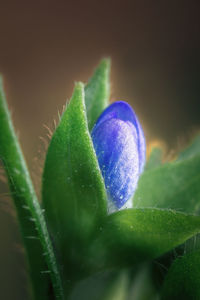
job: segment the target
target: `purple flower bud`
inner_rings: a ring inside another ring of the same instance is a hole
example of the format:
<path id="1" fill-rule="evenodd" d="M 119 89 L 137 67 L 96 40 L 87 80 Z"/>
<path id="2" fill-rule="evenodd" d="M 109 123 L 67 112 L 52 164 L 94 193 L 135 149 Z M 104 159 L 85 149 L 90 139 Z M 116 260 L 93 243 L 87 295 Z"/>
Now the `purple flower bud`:
<path id="1" fill-rule="evenodd" d="M 133 110 L 129 104 L 123 101 L 119 101 L 112 104 L 107 108 L 103 112 L 98 119 L 92 131 L 92 138 L 101 171 L 104 179 L 108 197 L 108 208 L 110 212 L 127 207 L 132 207 L 132 201 L 131 199 L 137 186 L 139 176 L 143 170 L 145 162 L 146 150 L 145 140 L 142 128 Z"/>

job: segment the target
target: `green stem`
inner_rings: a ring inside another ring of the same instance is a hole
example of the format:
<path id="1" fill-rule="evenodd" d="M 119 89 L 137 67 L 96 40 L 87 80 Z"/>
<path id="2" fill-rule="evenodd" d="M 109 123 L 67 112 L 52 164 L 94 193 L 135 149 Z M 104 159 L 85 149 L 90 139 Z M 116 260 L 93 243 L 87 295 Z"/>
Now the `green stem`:
<path id="1" fill-rule="evenodd" d="M 44 217 L 33 186 L 18 140 L 16 136 L 7 105 L 5 96 L 3 91 L 2 80 L 0 77 L 0 159 L 2 160 L 8 179 L 12 196 L 14 200 L 24 243 L 26 249 L 33 289 L 33 293 L 36 299 L 47 299 L 47 293 L 50 293 L 49 287 L 49 283 L 52 283 L 54 294 L 56 299 L 64 299 L 62 285 L 56 260 L 51 242 Z"/>

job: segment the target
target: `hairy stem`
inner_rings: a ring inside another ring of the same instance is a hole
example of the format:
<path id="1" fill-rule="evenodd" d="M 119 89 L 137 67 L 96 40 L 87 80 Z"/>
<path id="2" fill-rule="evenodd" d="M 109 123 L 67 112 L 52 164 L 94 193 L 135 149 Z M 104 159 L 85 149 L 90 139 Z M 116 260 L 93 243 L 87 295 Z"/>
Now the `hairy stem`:
<path id="1" fill-rule="evenodd" d="M 8 109 L 2 85 L 2 80 L 0 77 L 0 158 L 2 161 L 7 175 L 11 192 L 16 208 L 21 231 L 27 255 L 33 290 L 33 294 L 36 299 L 50 299 L 51 290 L 50 287 L 52 283 L 54 297 L 57 299 L 64 299 L 62 285 L 60 276 L 56 260 L 51 242 L 45 221 L 44 216 L 37 198 L 20 146 L 16 135 L 14 129 Z"/>

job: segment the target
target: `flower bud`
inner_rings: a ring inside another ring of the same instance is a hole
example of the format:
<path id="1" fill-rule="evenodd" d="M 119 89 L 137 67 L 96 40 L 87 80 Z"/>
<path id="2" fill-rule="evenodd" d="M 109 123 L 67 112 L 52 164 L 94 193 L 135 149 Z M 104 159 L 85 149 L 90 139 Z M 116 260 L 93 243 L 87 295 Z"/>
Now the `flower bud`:
<path id="1" fill-rule="evenodd" d="M 136 188 L 139 177 L 144 168 L 146 152 L 146 147 L 145 140 L 142 128 L 133 110 L 129 104 L 123 101 L 119 101 L 112 104 L 107 108 L 103 112 L 98 119 L 92 131 L 91 135 L 101 171 L 104 179 L 108 197 L 108 207 L 109 213 L 123 208 L 132 207 L 132 197 Z"/>

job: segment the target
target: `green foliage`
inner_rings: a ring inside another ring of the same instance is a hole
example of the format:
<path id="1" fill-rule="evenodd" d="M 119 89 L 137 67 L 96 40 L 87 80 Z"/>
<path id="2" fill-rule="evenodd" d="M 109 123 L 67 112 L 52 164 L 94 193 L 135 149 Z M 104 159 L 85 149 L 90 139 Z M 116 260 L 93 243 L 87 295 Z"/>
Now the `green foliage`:
<path id="1" fill-rule="evenodd" d="M 157 168 L 144 172 L 141 177 L 139 181 L 138 187 L 134 196 L 133 203 L 134 207 L 152 207 L 172 209 L 188 213 L 200 214 L 200 171 L 200 154 L 187 159 L 168 163 L 164 164 Z"/>
<path id="2" fill-rule="evenodd" d="M 200 273 L 200 237 L 200 141 L 199 137 L 186 149 L 179 154 L 176 161 L 162 164 L 162 149 L 154 148 L 142 174 L 133 201 L 133 208 L 120 211 L 107 215 L 107 197 L 103 180 L 91 139 L 90 132 L 100 114 L 109 103 L 109 84 L 110 63 L 109 59 L 103 59 L 87 85 L 76 83 L 72 97 L 63 114 L 50 142 L 45 161 L 42 179 L 42 206 L 45 212 L 45 219 L 34 189 L 9 114 L 2 88 L 0 95 L 0 157 L 5 169 L 16 209 L 29 264 L 29 271 L 33 287 L 33 295 L 35 299 L 51 299 L 124 300 L 136 300 L 157 299 L 161 289 L 162 299 L 200 299 Z M 156 286 L 153 274 L 147 266 L 152 265 L 158 259 L 162 260 L 165 268 L 170 267 L 162 287 L 162 279 Z M 183 249 L 185 256 L 176 259 L 173 254 L 176 250 L 183 255 Z M 168 257 L 168 263 L 164 263 L 164 256 Z"/>
<path id="3" fill-rule="evenodd" d="M 162 291 L 162 298 L 160 298 L 164 300 L 187 299 L 193 300 L 200 299 L 200 251 L 196 251 L 188 254 L 182 257 L 177 258 L 174 262 L 170 268 L 166 277 Z"/>
<path id="4" fill-rule="evenodd" d="M 110 73 L 110 60 L 108 59 L 103 59 L 99 65 L 91 79 L 89 81 L 85 88 L 85 101 L 87 112 L 88 126 L 90 131 L 92 129 L 97 119 L 103 110 L 107 107 L 109 103 L 110 87 L 109 77 Z"/>
<path id="5" fill-rule="evenodd" d="M 26 251 L 29 268 L 30 276 L 32 280 L 33 294 L 34 299 L 48 299 L 49 290 L 51 289 L 51 283 L 53 286 L 58 299 L 63 299 L 62 294 L 62 288 L 56 262 L 43 214 L 33 187 L 29 173 L 18 141 L 16 136 L 6 102 L 1 79 L 0 86 L 0 158 L 3 163 L 7 175 L 10 188 L 17 212 L 20 227 Z M 50 280 L 49 273 L 51 276 L 51 282 Z"/>
<path id="6" fill-rule="evenodd" d="M 84 87 L 82 83 L 77 83 L 70 103 L 67 107 L 53 136 L 47 154 L 43 177 L 43 203 L 45 210 L 47 219 L 51 233 L 54 238 L 56 245 L 59 249 L 66 268 L 67 274 L 71 273 L 71 276 L 77 276 L 77 272 L 81 273 L 80 266 L 81 256 L 84 255 L 85 247 L 89 241 L 91 235 L 100 222 L 102 218 L 106 216 L 106 194 L 104 184 L 93 147 L 92 141 L 88 130 L 84 100 Z"/>
<path id="7" fill-rule="evenodd" d="M 178 160 L 182 160 L 186 159 L 191 158 L 199 154 L 200 150 L 200 136 L 197 136 L 188 147 L 181 152 L 178 156 Z"/>
<path id="8" fill-rule="evenodd" d="M 152 169 L 153 169 L 160 166 L 162 163 L 162 149 L 157 147 L 154 147 L 151 152 L 150 156 L 145 166 L 145 171 Z"/>
<path id="9" fill-rule="evenodd" d="M 188 215 L 170 210 L 152 209 L 145 208 L 147 209 L 129 209 L 120 211 L 110 215 L 107 218 L 100 229 L 98 234 L 96 234 L 95 239 L 91 246 L 90 258 L 97 269 L 120 266 L 122 267 L 137 264 L 143 261 L 151 260 L 167 252 L 177 246 L 181 244 L 186 240 L 200 231 L 200 218 L 192 215 Z"/>

